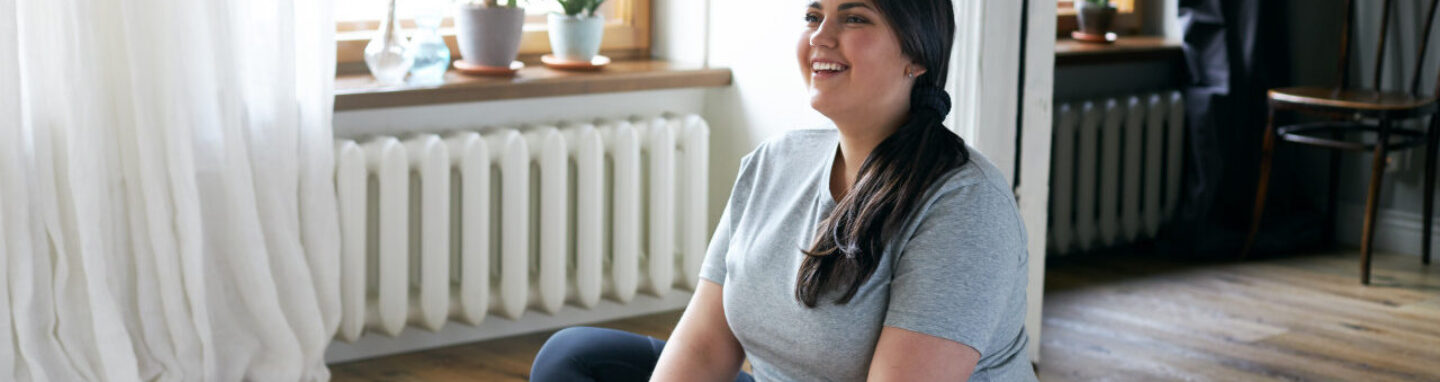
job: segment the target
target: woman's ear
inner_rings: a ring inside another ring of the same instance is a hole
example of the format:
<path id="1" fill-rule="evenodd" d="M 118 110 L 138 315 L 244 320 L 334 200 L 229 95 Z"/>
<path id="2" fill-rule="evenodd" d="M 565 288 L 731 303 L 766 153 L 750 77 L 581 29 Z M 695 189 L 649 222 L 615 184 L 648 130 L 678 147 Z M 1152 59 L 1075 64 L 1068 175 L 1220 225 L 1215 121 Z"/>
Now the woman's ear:
<path id="1" fill-rule="evenodd" d="M 914 78 L 919 77 L 926 73 L 926 69 L 922 66 L 917 64 L 911 64 L 906 66 L 906 76 L 909 78 Z"/>

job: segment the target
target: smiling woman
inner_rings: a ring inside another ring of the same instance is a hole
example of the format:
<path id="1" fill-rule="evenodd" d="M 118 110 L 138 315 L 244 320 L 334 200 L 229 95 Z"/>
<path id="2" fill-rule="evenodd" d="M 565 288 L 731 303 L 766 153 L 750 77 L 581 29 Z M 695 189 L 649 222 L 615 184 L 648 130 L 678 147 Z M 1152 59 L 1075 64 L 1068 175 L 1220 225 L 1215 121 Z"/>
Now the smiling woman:
<path id="1" fill-rule="evenodd" d="M 1026 233 L 1008 182 L 1000 170 L 940 122 L 952 108 L 945 88 L 955 31 L 954 6 L 949 0 L 823 0 L 796 4 L 796 61 L 807 88 L 810 107 L 824 115 L 835 128 L 794 131 L 766 142 L 743 159 L 737 181 L 711 241 L 693 298 L 668 341 L 612 330 L 574 327 L 555 334 L 538 353 L 530 375 L 533 381 L 637 380 L 688 381 L 750 380 L 753 375 L 739 371 L 747 359 L 757 380 L 978 380 L 1033 381 L 1024 326 L 1028 259 Z"/>

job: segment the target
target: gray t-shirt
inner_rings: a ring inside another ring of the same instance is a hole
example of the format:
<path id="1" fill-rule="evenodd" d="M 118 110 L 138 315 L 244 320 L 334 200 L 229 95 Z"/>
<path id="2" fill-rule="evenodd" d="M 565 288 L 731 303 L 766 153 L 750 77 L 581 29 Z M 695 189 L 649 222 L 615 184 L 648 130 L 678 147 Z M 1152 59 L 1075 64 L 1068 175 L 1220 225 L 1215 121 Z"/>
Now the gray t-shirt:
<path id="1" fill-rule="evenodd" d="M 1027 261 L 1026 235 L 1007 181 L 987 159 L 972 149 L 969 163 L 941 177 L 930 188 L 912 217 L 889 243 L 876 270 L 846 305 L 836 305 L 837 290 L 822 295 L 816 308 L 807 308 L 794 297 L 798 269 L 820 222 L 835 206 L 828 181 L 838 145 L 838 131 L 831 129 L 793 131 L 764 143 L 743 159 L 738 179 L 709 248 L 699 276 L 722 285 L 724 310 L 730 328 L 743 347 L 757 379 L 764 381 L 864 381 L 883 325 L 956 341 L 978 350 L 982 354 L 971 381 L 1036 381 L 1026 352 L 1027 340 L 1023 327 L 1026 309 Z"/>

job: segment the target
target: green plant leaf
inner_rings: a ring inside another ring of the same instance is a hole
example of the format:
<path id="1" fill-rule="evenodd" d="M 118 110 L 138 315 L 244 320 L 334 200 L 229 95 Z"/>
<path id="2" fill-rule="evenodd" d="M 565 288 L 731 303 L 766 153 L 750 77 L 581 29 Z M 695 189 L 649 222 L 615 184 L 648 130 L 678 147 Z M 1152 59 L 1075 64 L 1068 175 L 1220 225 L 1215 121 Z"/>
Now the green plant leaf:
<path id="1" fill-rule="evenodd" d="M 588 15 L 591 17 L 595 17 L 595 13 L 598 9 L 606 0 L 588 0 L 590 4 L 587 8 Z"/>
<path id="2" fill-rule="evenodd" d="M 561 6 L 565 14 L 569 16 L 575 16 L 580 14 L 585 8 L 589 2 L 588 0 L 556 0 Z"/>

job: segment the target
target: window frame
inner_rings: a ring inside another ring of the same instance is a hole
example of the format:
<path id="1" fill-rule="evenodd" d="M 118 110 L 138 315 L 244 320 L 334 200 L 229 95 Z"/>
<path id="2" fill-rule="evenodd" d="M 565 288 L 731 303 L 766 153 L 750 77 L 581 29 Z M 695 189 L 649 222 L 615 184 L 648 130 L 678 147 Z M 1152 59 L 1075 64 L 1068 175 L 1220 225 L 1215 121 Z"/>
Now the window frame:
<path id="1" fill-rule="evenodd" d="M 599 53 L 614 59 L 632 59 L 649 57 L 652 40 L 651 0 L 607 0 L 615 3 L 618 18 L 606 20 Z M 368 71 L 364 63 L 364 49 L 378 27 L 379 21 L 348 22 L 337 24 L 336 47 L 337 74 L 347 74 Z M 527 62 L 538 62 L 539 57 L 551 51 L 547 25 L 527 22 L 522 35 L 518 59 Z M 452 17 L 446 17 L 439 31 L 450 50 L 452 58 L 460 58 Z M 414 28 L 413 20 L 402 20 L 401 27 Z"/>
<path id="2" fill-rule="evenodd" d="M 1112 31 L 1120 35 L 1138 35 L 1143 26 L 1142 17 L 1145 5 L 1150 0 L 1109 0 L 1117 6 L 1118 11 L 1112 25 Z M 1071 32 L 1078 30 L 1078 21 L 1074 4 L 1076 0 L 1058 0 L 1057 19 L 1057 33 L 1060 37 L 1069 38 Z"/>

